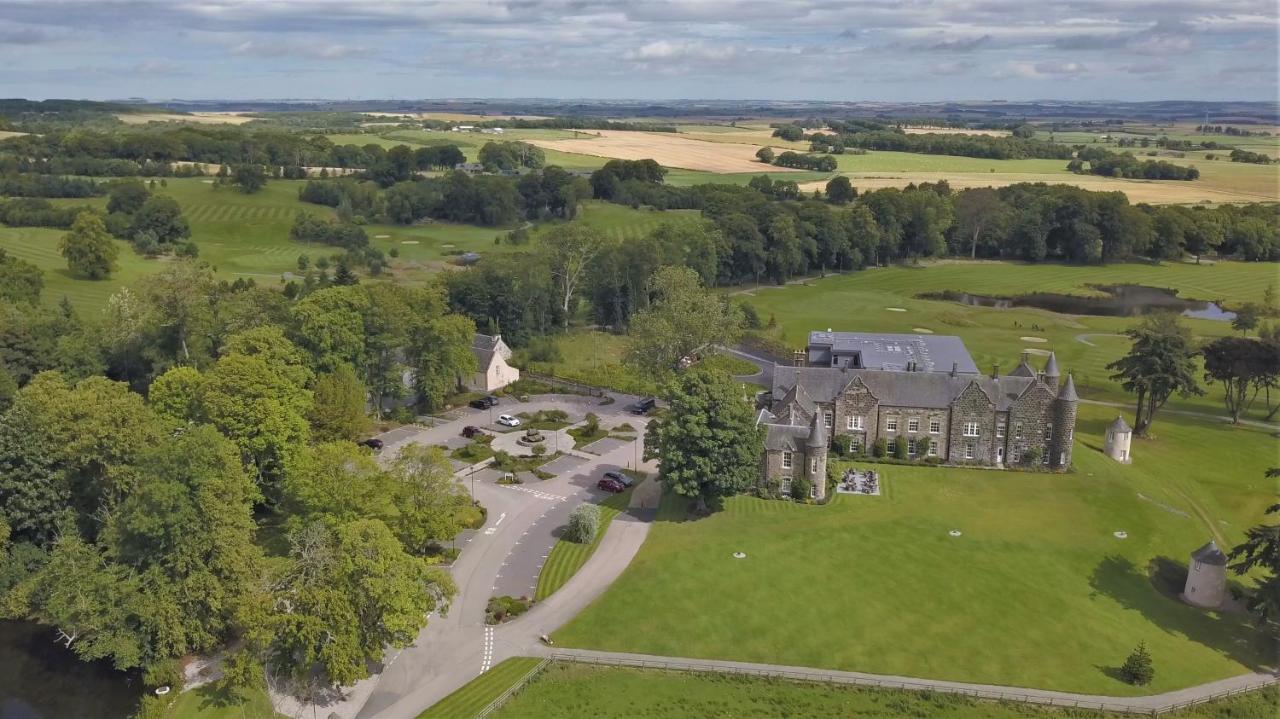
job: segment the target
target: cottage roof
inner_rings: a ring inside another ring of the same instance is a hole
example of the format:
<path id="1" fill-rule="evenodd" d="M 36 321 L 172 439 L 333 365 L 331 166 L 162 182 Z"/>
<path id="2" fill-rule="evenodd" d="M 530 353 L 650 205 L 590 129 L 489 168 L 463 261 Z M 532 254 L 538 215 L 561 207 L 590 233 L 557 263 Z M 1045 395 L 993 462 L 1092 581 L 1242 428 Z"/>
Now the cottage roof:
<path id="1" fill-rule="evenodd" d="M 495 354 L 506 360 L 510 359 L 511 351 L 502 340 L 500 335 L 491 336 L 479 333 L 473 336 L 472 351 L 476 359 L 479 368 L 483 370 L 491 366 Z"/>
<path id="2" fill-rule="evenodd" d="M 779 365 L 774 368 L 773 396 L 788 402 L 795 387 L 800 386 L 808 402 L 829 403 L 858 377 L 881 404 L 906 407 L 945 408 L 971 384 L 975 384 L 991 398 L 999 411 L 1007 411 L 1028 388 L 1037 382 L 1036 378 L 1007 376 L 997 378 L 960 374 L 952 376 L 948 373 L 845 369 L 825 367 L 792 367 Z"/>
<path id="3" fill-rule="evenodd" d="M 1122 415 L 1117 415 L 1116 419 L 1108 426 L 1108 431 L 1115 433 L 1125 433 L 1132 432 L 1132 428 L 1126 422 Z"/>
<path id="4" fill-rule="evenodd" d="M 1078 401 L 1079 397 L 1076 391 L 1072 375 L 1068 373 L 1066 381 L 1058 395 L 1058 399 L 1066 401 Z"/>
<path id="5" fill-rule="evenodd" d="M 1219 549 L 1214 540 L 1210 541 L 1192 553 L 1191 558 L 1196 561 L 1205 564 L 1219 566 L 1225 566 L 1227 561 L 1226 555 Z"/>
<path id="6" fill-rule="evenodd" d="M 1011 374 L 1017 377 L 1035 377 L 1036 375 L 1034 369 L 1030 366 L 1024 354 L 1023 359 Z"/>

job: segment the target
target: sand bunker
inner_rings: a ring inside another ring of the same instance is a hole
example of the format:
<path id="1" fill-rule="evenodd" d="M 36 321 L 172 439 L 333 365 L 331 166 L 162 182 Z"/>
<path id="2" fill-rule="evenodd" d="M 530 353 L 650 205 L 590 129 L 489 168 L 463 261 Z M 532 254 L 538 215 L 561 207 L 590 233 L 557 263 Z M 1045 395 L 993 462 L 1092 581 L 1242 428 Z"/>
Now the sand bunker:
<path id="1" fill-rule="evenodd" d="M 934 330 L 918 327 L 914 327 L 916 328 L 912 328 L 914 332 L 924 334 L 932 334 Z"/>
<path id="2" fill-rule="evenodd" d="M 1045 343 L 1049 341 L 1045 338 L 1041 337 L 1029 336 L 1023 336 L 1018 338 L 1026 342 L 1037 343 Z"/>
<path id="3" fill-rule="evenodd" d="M 1048 350 L 1036 348 L 1024 348 L 1024 353 L 1040 356 L 1047 356 L 1052 353 Z"/>
<path id="4" fill-rule="evenodd" d="M 893 312 L 904 312 L 908 311 L 904 308 L 894 307 L 886 307 L 885 310 Z"/>
<path id="5" fill-rule="evenodd" d="M 374 236 L 377 239 L 385 239 L 390 238 L 390 234 L 379 234 Z"/>
<path id="6" fill-rule="evenodd" d="M 405 240 L 401 241 L 402 246 L 403 245 L 415 245 L 419 244 L 419 241 L 415 240 Z"/>

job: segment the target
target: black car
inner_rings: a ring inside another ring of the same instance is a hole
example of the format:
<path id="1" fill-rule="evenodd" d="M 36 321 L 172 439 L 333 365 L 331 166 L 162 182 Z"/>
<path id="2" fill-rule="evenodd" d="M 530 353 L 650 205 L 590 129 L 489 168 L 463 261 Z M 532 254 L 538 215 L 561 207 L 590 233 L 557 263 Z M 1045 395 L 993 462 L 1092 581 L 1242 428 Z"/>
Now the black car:
<path id="1" fill-rule="evenodd" d="M 622 484 L 626 487 L 630 487 L 634 484 L 634 480 L 630 477 L 619 471 L 608 471 L 603 474 L 604 479 L 610 479 Z"/>
<path id="2" fill-rule="evenodd" d="M 631 414 L 642 415 L 648 414 L 656 405 L 656 399 L 652 397 L 648 397 L 638 401 L 630 407 Z"/>
<path id="3" fill-rule="evenodd" d="M 474 408 L 483 410 L 499 405 L 498 397 L 488 395 L 471 401 L 469 405 Z"/>
<path id="4" fill-rule="evenodd" d="M 370 438 L 359 442 L 359 446 L 367 447 L 376 451 L 381 450 L 384 446 L 383 440 L 376 438 Z"/>

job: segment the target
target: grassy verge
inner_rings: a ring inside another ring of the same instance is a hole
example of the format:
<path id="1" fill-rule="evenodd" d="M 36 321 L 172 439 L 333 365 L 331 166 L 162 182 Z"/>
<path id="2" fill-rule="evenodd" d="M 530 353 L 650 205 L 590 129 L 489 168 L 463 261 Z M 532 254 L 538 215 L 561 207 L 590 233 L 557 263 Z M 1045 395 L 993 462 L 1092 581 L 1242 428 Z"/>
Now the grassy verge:
<path id="1" fill-rule="evenodd" d="M 699 674 L 647 669 L 603 667 L 569 663 L 553 663 L 525 686 L 494 715 L 503 719 L 520 719 L 549 716 L 640 719 L 648 717 L 671 719 L 772 719 L 776 717 L 872 717 L 883 719 L 942 717 L 949 719 L 1011 719 L 1069 717 L 1073 719 L 1113 719 L 1120 715 L 1075 709 L 1057 709 L 1019 703 L 987 701 L 956 695 L 794 682 L 780 679 L 712 674 Z M 1271 688 L 1165 715 L 1179 719 L 1272 719 L 1280 689 Z"/>
<path id="2" fill-rule="evenodd" d="M 612 520 L 627 507 L 634 487 L 620 493 L 609 496 L 600 505 L 600 525 L 594 540 L 588 544 L 581 544 L 561 539 L 553 547 L 540 572 L 534 596 L 535 601 L 540 601 L 549 596 L 569 581 L 591 556 L 599 545 Z"/>
<path id="3" fill-rule="evenodd" d="M 1058 474 L 884 465 L 882 497 L 839 495 L 825 508 L 736 496 L 710 517 L 691 522 L 669 494 L 637 557 L 604 595 L 555 635 L 558 644 L 608 650 L 764 662 L 1114 695 L 1158 693 L 1241 674 L 1274 664 L 1277 648 L 1245 615 L 1202 612 L 1179 601 L 1189 553 L 1217 532 L 1234 546 L 1274 499 L 1274 484 L 1262 475 L 1275 458 L 1276 439 L 1265 431 L 1163 415 L 1157 422 L 1158 439 L 1136 441 L 1133 465 L 1119 465 L 1101 455 L 1102 434 L 1115 411 L 1083 404 L 1077 429 L 1074 472 Z M 1115 679 L 1115 670 L 1141 640 L 1154 655 L 1156 677 L 1150 687 L 1136 688 Z M 731 597 L 708 611 L 707 597 Z"/>
<path id="4" fill-rule="evenodd" d="M 264 688 L 253 691 L 244 703 L 231 703 L 210 684 L 180 693 L 165 715 L 165 719 L 282 719 L 282 715 L 275 712 Z"/>
<path id="5" fill-rule="evenodd" d="M 541 660 L 533 658 L 511 658 L 500 663 L 420 714 L 417 719 L 459 719 L 473 717 L 534 667 Z"/>

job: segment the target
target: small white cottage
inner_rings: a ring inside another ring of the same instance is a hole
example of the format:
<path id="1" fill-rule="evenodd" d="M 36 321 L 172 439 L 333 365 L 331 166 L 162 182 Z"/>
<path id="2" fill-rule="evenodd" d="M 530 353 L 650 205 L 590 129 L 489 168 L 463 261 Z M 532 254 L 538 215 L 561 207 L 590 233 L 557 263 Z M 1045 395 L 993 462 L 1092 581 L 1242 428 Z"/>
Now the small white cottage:
<path id="1" fill-rule="evenodd" d="M 477 369 L 464 384 L 472 390 L 491 392 L 511 384 L 520 378 L 519 369 L 508 365 L 512 352 L 499 335 L 492 336 L 476 333 L 473 340 L 472 351 L 476 359 Z"/>

